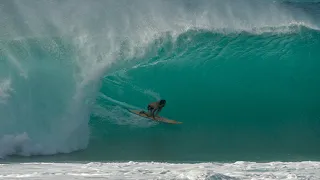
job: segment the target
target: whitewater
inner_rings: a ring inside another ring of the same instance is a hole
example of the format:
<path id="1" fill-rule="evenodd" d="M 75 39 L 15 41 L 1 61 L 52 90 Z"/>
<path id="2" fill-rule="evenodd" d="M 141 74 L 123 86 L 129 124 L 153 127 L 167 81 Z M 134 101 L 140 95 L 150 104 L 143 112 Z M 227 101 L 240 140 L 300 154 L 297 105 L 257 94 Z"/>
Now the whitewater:
<path id="1" fill-rule="evenodd" d="M 164 179 L 175 179 L 184 180 L 188 179 L 207 180 L 237 180 L 242 179 L 246 180 L 259 179 L 307 179 L 312 180 L 319 179 L 319 163 L 310 162 L 290 163 L 273 162 L 271 163 L 263 163 L 243 162 L 239 161 L 234 163 L 209 163 L 183 164 L 153 163 L 155 162 L 145 163 L 130 162 L 124 163 L 56 163 L 58 164 L 46 163 L 32 163 L 24 164 L 4 165 L 1 167 L 0 176 L 3 179 L 79 179 Z"/>
<path id="2" fill-rule="evenodd" d="M 254 0 L 202 0 L 198 1 L 180 0 L 173 1 L 163 0 L 149 1 L 143 0 L 93 1 L 77 0 L 55 1 L 37 1 L 5 0 L 0 3 L 0 179 L 134 179 L 320 179 L 320 157 L 320 52 L 320 2 Z M 129 113 L 127 109 L 146 109 L 147 103 L 166 98 L 167 104 L 160 115 L 184 122 L 180 125 L 169 125 L 151 121 Z"/>

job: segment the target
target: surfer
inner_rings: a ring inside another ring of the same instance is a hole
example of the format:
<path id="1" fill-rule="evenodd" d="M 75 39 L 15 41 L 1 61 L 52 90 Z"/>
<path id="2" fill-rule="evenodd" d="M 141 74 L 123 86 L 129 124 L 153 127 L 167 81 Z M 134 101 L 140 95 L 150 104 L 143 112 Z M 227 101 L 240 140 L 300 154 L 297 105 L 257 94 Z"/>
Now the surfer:
<path id="1" fill-rule="evenodd" d="M 166 104 L 166 100 L 161 100 L 159 101 L 148 104 L 147 109 L 148 109 L 148 113 L 147 113 L 144 111 L 139 111 L 141 112 L 139 114 L 143 113 L 150 117 L 152 114 L 153 119 L 155 119 L 155 112 L 157 117 L 158 115 L 162 109 L 165 105 Z"/>

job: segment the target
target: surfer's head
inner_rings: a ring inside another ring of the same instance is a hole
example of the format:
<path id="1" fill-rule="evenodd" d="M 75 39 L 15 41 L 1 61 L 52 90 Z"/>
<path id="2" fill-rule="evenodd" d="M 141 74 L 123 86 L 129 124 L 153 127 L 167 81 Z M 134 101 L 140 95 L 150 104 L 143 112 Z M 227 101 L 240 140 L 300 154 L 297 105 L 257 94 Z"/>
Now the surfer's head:
<path id="1" fill-rule="evenodd" d="M 159 105 L 165 106 L 164 105 L 166 104 L 166 100 L 160 100 Z"/>

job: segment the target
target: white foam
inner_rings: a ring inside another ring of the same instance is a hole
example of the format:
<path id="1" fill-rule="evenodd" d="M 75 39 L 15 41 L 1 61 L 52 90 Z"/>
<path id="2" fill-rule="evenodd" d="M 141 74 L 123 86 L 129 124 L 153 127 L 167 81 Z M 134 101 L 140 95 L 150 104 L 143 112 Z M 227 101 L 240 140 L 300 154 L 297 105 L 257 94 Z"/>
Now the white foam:
<path id="1" fill-rule="evenodd" d="M 6 103 L 6 102 L 10 97 L 12 92 L 13 94 L 14 90 L 11 87 L 11 80 L 9 79 L 5 79 L 1 81 L 0 79 L 0 103 L 4 103 L 2 104 Z"/>
<path id="2" fill-rule="evenodd" d="M 304 161 L 306 162 L 274 162 L 264 163 L 246 162 L 224 163 L 197 163 L 189 164 L 185 163 L 177 164 L 168 163 L 146 162 L 107 163 L 92 162 L 90 163 L 32 163 L 10 164 L 2 164 L 0 170 L 0 179 L 56 179 L 108 179 L 112 180 L 125 179 L 134 179 L 147 180 L 151 179 L 168 180 L 172 179 L 191 180 L 208 180 L 214 179 L 237 180 L 254 180 L 263 179 L 274 180 L 299 179 L 318 180 L 320 177 L 320 162 Z"/>
<path id="3" fill-rule="evenodd" d="M 17 154 L 23 155 L 26 156 L 38 154 L 44 154 L 43 149 L 42 150 L 41 146 L 32 144 L 32 143 L 27 134 L 25 133 L 21 133 L 23 134 L 11 135 L 4 135 L 0 140 L 0 158 L 2 158 L 8 155 Z"/>

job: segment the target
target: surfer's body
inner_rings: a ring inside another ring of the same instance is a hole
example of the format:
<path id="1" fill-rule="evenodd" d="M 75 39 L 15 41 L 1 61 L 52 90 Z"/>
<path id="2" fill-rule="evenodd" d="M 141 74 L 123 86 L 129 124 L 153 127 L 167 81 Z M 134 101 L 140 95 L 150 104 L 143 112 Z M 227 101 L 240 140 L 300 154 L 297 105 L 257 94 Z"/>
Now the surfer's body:
<path id="1" fill-rule="evenodd" d="M 152 116 L 154 119 L 156 115 L 157 117 L 158 115 L 161 111 L 162 109 L 165 105 L 166 104 L 166 100 L 161 100 L 159 101 L 150 103 L 149 105 L 148 103 L 147 110 L 148 108 L 148 113 L 147 113 L 143 111 L 139 112 L 142 113 L 149 115 L 147 116 Z"/>

